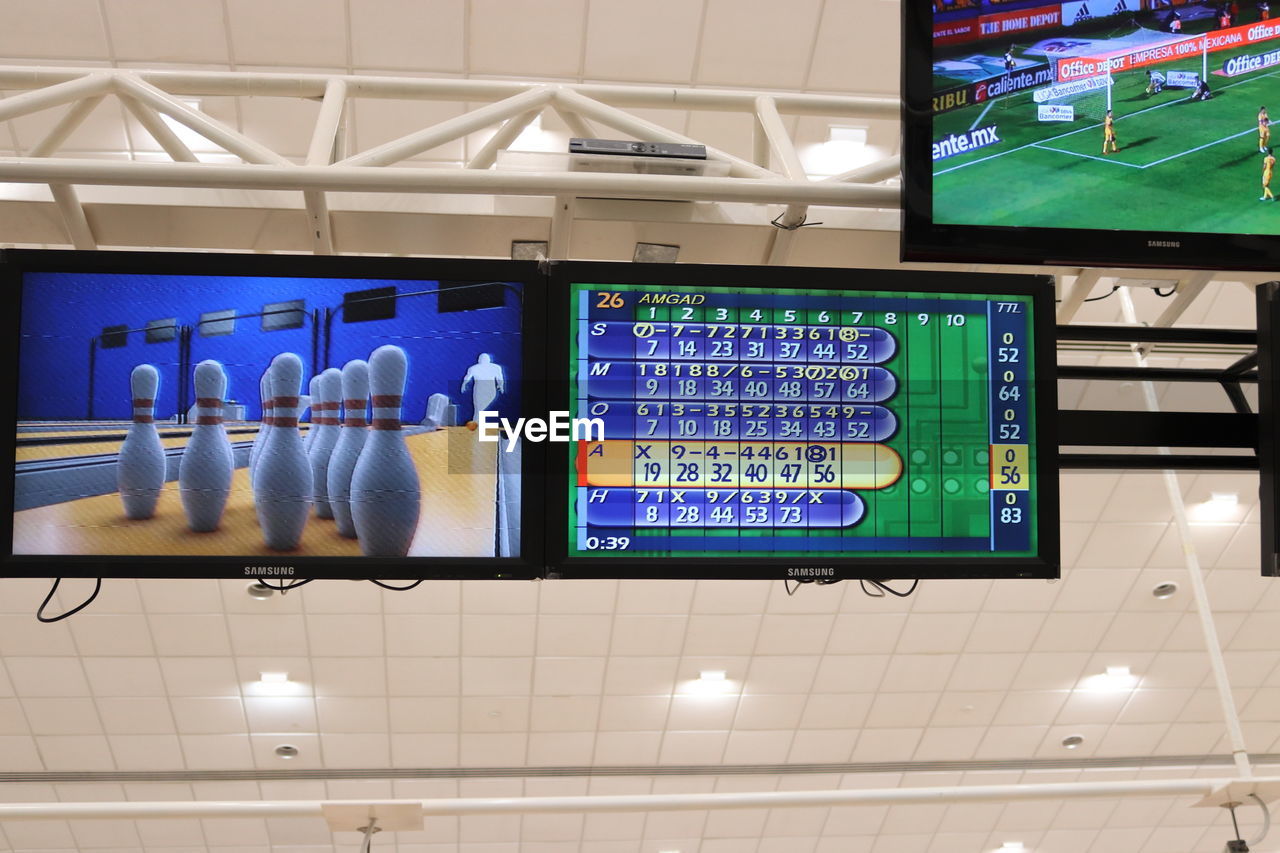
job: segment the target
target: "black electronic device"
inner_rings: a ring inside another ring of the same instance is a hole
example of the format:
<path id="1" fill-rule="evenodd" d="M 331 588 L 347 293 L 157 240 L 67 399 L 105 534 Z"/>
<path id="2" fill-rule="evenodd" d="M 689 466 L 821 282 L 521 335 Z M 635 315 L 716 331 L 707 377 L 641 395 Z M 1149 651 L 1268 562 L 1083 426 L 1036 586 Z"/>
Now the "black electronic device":
<path id="1" fill-rule="evenodd" d="M 1260 474 L 1260 492 L 1261 563 L 1263 575 L 1280 577 L 1280 495 L 1280 480 L 1277 476 L 1277 467 L 1280 463 L 1280 420 L 1276 407 L 1280 405 L 1280 294 L 1280 282 L 1268 282 L 1256 287 L 1258 348 L 1258 442 L 1257 451 Z"/>
<path id="2" fill-rule="evenodd" d="M 776 578 L 826 582 L 850 578 L 1058 577 L 1056 402 L 1052 283 L 1047 277 L 867 270 L 565 262 L 552 265 L 548 374 L 569 376 L 548 403 L 585 427 L 567 444 L 553 445 L 550 457 L 547 538 L 549 570 L 563 577 Z"/>
<path id="3" fill-rule="evenodd" d="M 1092 5 L 982 0 L 909 0 L 903 3 L 902 49 L 903 199 L 902 255 L 906 260 L 1248 270 L 1280 267 L 1280 224 L 1270 185 L 1271 114 L 1277 114 L 1267 69 L 1280 42 L 1280 29 L 1249 7 L 1238 26 L 1202 32 L 1210 23 L 1188 23 L 1186 32 L 1170 33 L 1161 21 L 1166 14 L 1130 4 L 1102 17 Z M 1196 83 L 1211 80 L 1213 99 L 1196 98 Z"/>
<path id="4" fill-rule="evenodd" d="M 544 278 L 531 262 L 160 253 L 8 251 L 0 259 L 0 275 L 6 288 L 3 433 L 16 472 L 0 490 L 0 534 L 6 541 L 0 572 L 8 576 L 361 578 L 530 578 L 542 574 L 540 444 L 483 443 L 473 427 L 476 406 L 513 420 L 544 411 L 541 376 Z M 329 436 L 336 448 L 349 427 L 395 459 L 402 481 L 362 476 L 363 450 L 353 460 L 348 499 L 327 489 L 334 481 L 311 466 L 302 486 L 297 446 Z M 372 402 L 347 405 L 341 421 L 329 397 L 306 400 L 310 378 L 319 374 L 321 393 L 347 364 L 370 362 Z M 275 537 L 273 501 L 296 508 L 305 505 L 297 537 Z M 216 438 L 218 483 L 202 486 L 197 435 Z M 263 375 L 278 361 L 292 363 L 301 375 L 264 393 Z M 224 496 L 211 527 L 192 510 L 206 491 Z M 357 539 L 317 511 L 323 499 L 334 513 L 345 499 Z M 223 404 L 201 393 L 222 371 Z M 399 544 L 373 545 L 389 538 L 391 515 L 398 517 Z M 136 435 L 148 448 L 142 457 L 126 448 Z"/>
<path id="5" fill-rule="evenodd" d="M 643 142 L 619 140 L 572 138 L 569 141 L 569 153 L 666 158 L 695 159 L 705 160 L 707 156 L 706 147 L 698 144 L 655 142 Z"/>

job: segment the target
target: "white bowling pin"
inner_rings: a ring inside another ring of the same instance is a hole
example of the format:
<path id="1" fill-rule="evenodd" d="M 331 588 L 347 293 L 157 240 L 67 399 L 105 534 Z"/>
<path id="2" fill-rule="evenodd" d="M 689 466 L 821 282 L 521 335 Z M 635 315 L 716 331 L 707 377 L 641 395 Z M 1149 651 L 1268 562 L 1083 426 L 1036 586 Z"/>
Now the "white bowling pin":
<path id="1" fill-rule="evenodd" d="M 299 419 L 309 409 L 308 419 L 311 423 L 303 436 L 304 444 L 304 450 L 308 453 L 317 433 L 316 405 L 319 401 L 319 374 L 311 378 L 309 384 L 309 393 L 304 399 L 306 403 L 299 408 Z"/>
<path id="2" fill-rule="evenodd" d="M 340 429 L 339 409 L 342 392 L 342 372 L 335 368 L 327 368 L 319 377 L 317 402 L 313 402 L 313 431 L 315 435 L 308 449 L 308 457 L 312 471 L 316 512 L 319 518 L 334 518 L 328 497 L 327 481 L 331 455 L 339 437 Z"/>
<path id="3" fill-rule="evenodd" d="M 208 532 L 217 529 L 229 495 L 234 465 L 234 455 L 223 425 L 222 413 L 227 381 L 221 364 L 213 359 L 199 362 L 194 371 L 197 414 L 191 436 L 180 459 L 178 480 L 181 498 L 191 531 Z"/>
<path id="4" fill-rule="evenodd" d="M 399 346 L 387 345 L 374 350 L 368 362 L 373 417 L 370 431 L 353 472 L 351 490 L 351 511 L 363 554 L 367 556 L 406 556 L 413 539 L 420 514 L 420 487 L 416 469 L 403 437 L 400 418 L 407 371 L 406 354 Z"/>
<path id="5" fill-rule="evenodd" d="M 154 409 L 159 383 L 159 374 L 156 368 L 148 363 L 134 367 L 130 377 L 133 416 L 132 422 L 119 452 L 117 466 L 118 487 L 126 516 L 131 519 L 148 519 L 154 515 L 159 496 L 166 479 L 166 462 L 164 449 L 154 425 Z"/>
<path id="6" fill-rule="evenodd" d="M 248 472 L 251 485 L 253 480 L 254 470 L 261 453 L 261 449 L 270 430 L 272 406 L 269 377 L 269 371 L 263 374 L 260 381 L 260 396 L 262 413 L 260 426 L 251 449 L 248 467 Z"/>
<path id="7" fill-rule="evenodd" d="M 344 418 L 337 442 L 329 459 L 327 486 L 328 499 L 339 534 L 348 538 L 356 538 L 356 531 L 352 518 L 350 503 L 351 482 L 355 466 L 368 435 L 366 413 L 369 390 L 369 368 L 367 362 L 357 359 L 347 363 L 341 371 Z"/>
<path id="8" fill-rule="evenodd" d="M 311 472 L 297 427 L 297 421 L 302 370 L 301 358 L 292 353 L 282 353 L 273 360 L 270 372 L 273 406 L 273 427 L 264 444 L 255 473 L 254 489 L 255 507 L 266 545 L 275 550 L 292 550 L 298 546 L 308 517 L 312 492 Z"/>

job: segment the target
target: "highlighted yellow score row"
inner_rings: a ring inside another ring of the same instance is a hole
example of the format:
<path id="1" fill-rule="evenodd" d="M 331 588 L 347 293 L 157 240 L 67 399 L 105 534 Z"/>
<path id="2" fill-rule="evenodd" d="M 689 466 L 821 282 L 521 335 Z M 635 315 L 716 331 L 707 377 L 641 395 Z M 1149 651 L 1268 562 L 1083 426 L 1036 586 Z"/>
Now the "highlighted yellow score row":
<path id="1" fill-rule="evenodd" d="M 741 442 L 683 442 L 632 440 L 606 440 L 579 443 L 577 465 L 579 485 L 617 487 L 764 488 L 820 488 L 879 489 L 894 484 L 902 475 L 903 463 L 895 449 L 878 443 Z"/>

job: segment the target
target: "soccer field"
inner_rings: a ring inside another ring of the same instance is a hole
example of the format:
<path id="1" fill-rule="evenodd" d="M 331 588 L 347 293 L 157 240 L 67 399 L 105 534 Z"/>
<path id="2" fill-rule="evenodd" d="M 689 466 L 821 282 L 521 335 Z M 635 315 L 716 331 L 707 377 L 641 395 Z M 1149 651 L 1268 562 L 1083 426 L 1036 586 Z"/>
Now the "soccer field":
<path id="1" fill-rule="evenodd" d="M 1073 122 L 1039 122 L 1030 91 L 937 116 L 933 139 L 995 124 L 1001 142 L 934 162 L 934 220 L 940 223 L 1230 233 L 1280 234 L 1280 203 L 1260 202 L 1263 155 L 1258 152 L 1256 122 L 1257 108 L 1265 103 L 1280 122 L 1280 69 L 1231 78 L 1209 74 L 1214 97 L 1206 102 L 1189 102 L 1190 90 L 1174 89 L 1147 96 L 1144 72 L 1113 89 L 1113 107 L 1119 152 L 1103 155 L 1101 120 L 1080 118 Z M 1210 54 L 1210 68 L 1220 68 L 1230 52 Z M 1271 141 L 1280 149 L 1280 124 L 1276 124 Z M 1280 174 L 1276 175 L 1272 192 L 1280 190 Z M 1171 67 L 1192 71 L 1185 62 Z"/>

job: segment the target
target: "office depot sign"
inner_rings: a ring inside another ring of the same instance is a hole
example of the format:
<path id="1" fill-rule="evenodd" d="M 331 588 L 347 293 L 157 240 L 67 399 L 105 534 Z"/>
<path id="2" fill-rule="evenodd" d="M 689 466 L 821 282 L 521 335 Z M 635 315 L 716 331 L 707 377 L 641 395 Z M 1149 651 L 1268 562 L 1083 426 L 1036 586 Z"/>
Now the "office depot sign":
<path id="1" fill-rule="evenodd" d="M 1241 47 L 1280 38 L 1280 22 L 1273 24 L 1265 21 L 1212 32 L 1180 40 L 1172 40 L 1140 49 L 1096 56 L 1076 57 L 1060 60 L 1058 67 L 1058 82 L 1070 82 L 1110 72 L 1121 72 L 1169 61 L 1192 59 L 1203 53 Z"/>

